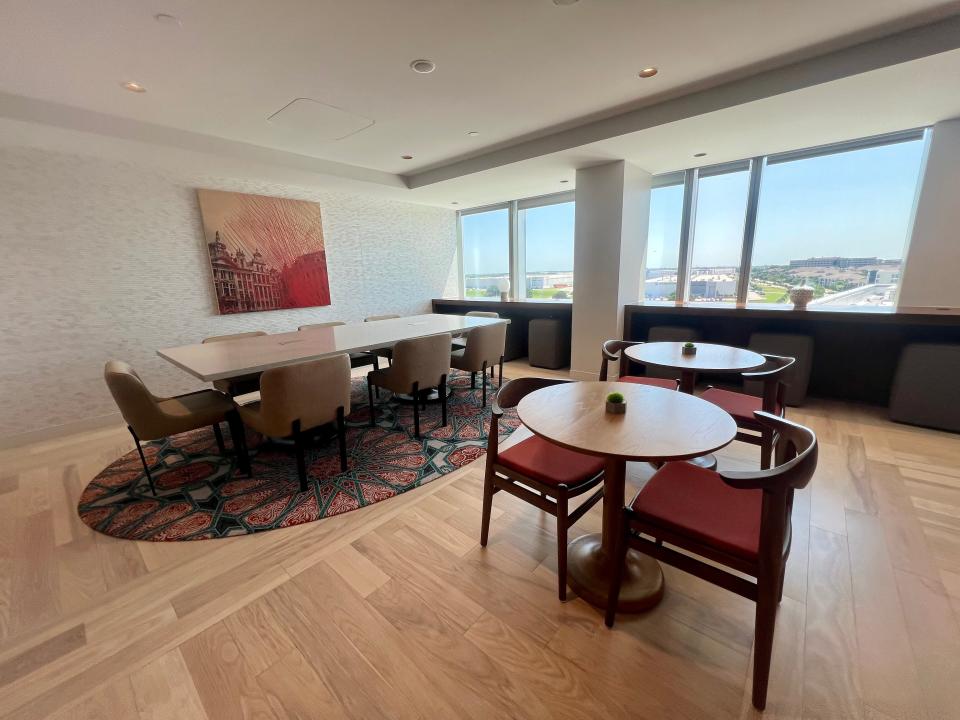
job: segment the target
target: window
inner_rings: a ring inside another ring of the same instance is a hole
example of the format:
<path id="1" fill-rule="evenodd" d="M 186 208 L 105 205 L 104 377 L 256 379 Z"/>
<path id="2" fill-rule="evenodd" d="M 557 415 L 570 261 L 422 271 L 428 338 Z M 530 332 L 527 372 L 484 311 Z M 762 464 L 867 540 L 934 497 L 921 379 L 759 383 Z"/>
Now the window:
<path id="1" fill-rule="evenodd" d="M 782 161 L 770 160 L 763 171 L 747 303 L 786 303 L 791 286 L 806 284 L 814 288 L 814 303 L 827 306 L 870 306 L 894 304 L 923 153 L 923 140 L 919 138 L 909 141 Z"/>
<path id="2" fill-rule="evenodd" d="M 893 305 L 909 231 L 928 130 L 919 129 L 832 145 L 757 158 L 685 172 L 685 185 L 678 180 L 679 173 L 654 178 L 645 267 L 645 301 L 669 300 L 681 293 L 691 302 L 757 303 L 789 303 L 789 288 L 802 284 L 812 285 L 815 294 L 812 305 L 852 308 Z"/>
<path id="3" fill-rule="evenodd" d="M 677 296 L 678 263 L 682 221 L 684 189 L 682 173 L 678 182 L 653 188 L 651 192 L 649 224 L 644 275 L 644 300 L 649 301 L 675 301 Z"/>
<path id="4" fill-rule="evenodd" d="M 570 300 L 573 295 L 574 275 L 573 271 L 574 255 L 574 225 L 575 203 L 570 201 L 525 207 L 518 210 L 518 231 L 523 252 L 524 297 L 535 299 Z"/>
<path id="5" fill-rule="evenodd" d="M 462 214 L 460 218 L 464 282 L 464 293 L 466 297 L 499 297 L 498 281 L 510 277 L 510 248 L 509 207 L 503 207 L 498 209 Z"/>
<path id="6" fill-rule="evenodd" d="M 749 166 L 731 171 L 700 176 L 698 185 L 688 292 L 688 299 L 692 301 L 736 302 L 742 252 L 743 231 L 749 185 Z"/>

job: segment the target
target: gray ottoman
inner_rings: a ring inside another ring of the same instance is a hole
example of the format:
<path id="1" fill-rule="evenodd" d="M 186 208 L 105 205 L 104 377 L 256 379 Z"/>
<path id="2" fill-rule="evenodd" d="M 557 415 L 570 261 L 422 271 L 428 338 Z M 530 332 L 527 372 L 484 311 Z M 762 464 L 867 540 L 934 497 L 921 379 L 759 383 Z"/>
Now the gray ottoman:
<path id="1" fill-rule="evenodd" d="M 765 333 L 753 333 L 750 338 L 748 348 L 758 353 L 779 355 L 795 358 L 796 362 L 784 373 L 783 380 L 786 385 L 785 401 L 788 406 L 801 406 L 805 400 L 812 366 L 814 345 L 812 338 L 804 335 Z M 758 381 L 745 381 L 743 391 L 756 396 L 762 396 L 764 386 Z"/>
<path id="2" fill-rule="evenodd" d="M 905 346 L 900 358 L 890 399 L 889 416 L 893 421 L 956 432 L 960 432 L 960 375 L 956 372 L 960 365 L 960 345 L 944 344 L 918 344 Z"/>
<path id="3" fill-rule="evenodd" d="M 528 325 L 528 361 L 531 366 L 552 369 L 559 369 L 569 366 L 570 350 L 570 340 L 563 324 L 559 320 L 551 319 L 536 319 L 530 321 Z"/>

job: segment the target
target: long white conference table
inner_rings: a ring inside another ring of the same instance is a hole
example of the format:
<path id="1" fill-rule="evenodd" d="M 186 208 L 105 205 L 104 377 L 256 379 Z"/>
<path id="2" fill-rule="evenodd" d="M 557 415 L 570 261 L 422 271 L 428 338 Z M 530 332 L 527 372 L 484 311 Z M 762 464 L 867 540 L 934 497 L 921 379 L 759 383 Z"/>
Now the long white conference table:
<path id="1" fill-rule="evenodd" d="M 327 357 L 343 353 L 351 353 L 392 346 L 398 341 L 449 333 L 456 335 L 467 334 L 476 327 L 500 323 L 509 324 L 509 319 L 439 314 L 424 314 L 399 318 L 243 338 L 224 342 L 188 345 L 157 350 L 158 355 L 202 381 L 208 382 L 262 372 L 269 369 Z"/>

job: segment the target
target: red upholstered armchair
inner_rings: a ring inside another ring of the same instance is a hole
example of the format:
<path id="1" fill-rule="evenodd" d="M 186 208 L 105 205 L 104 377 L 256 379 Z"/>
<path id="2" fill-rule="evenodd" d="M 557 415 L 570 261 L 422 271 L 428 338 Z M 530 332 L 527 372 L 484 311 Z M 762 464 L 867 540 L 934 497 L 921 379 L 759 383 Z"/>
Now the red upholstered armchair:
<path id="1" fill-rule="evenodd" d="M 742 374 L 743 380 L 755 380 L 763 382 L 763 396 L 759 397 L 739 392 L 710 387 L 699 396 L 725 410 L 735 419 L 738 430 L 735 440 L 761 446 L 761 469 L 770 468 L 773 449 L 776 442 L 776 429 L 755 419 L 755 413 L 759 411 L 780 417 L 785 417 L 785 405 L 784 398 L 786 387 L 782 379 L 785 372 L 795 363 L 795 358 L 766 354 L 762 354 L 766 360 L 765 364 L 756 370 Z"/>
<path id="2" fill-rule="evenodd" d="M 566 600 L 567 531 L 569 527 L 583 516 L 604 495 L 602 486 L 570 514 L 568 501 L 602 484 L 604 465 L 603 459 L 568 450 L 535 435 L 523 440 L 501 452 L 499 448 L 498 428 L 504 409 L 515 407 L 523 397 L 538 389 L 571 381 L 567 380 L 525 377 L 512 380 L 502 385 L 493 402 L 486 460 L 481 533 L 481 546 L 487 546 L 493 495 L 503 490 L 557 517 L 558 571 L 559 599 Z"/>
<path id="3" fill-rule="evenodd" d="M 602 359 L 599 380 L 605 382 L 608 378 L 608 366 L 609 362 L 621 360 L 619 368 L 620 376 L 614 379 L 621 382 L 627 382 L 652 386 L 673 390 L 677 390 L 679 386 L 678 380 L 671 378 L 659 378 L 624 374 L 626 364 L 622 359 L 622 353 L 625 348 L 632 346 L 644 344 L 640 341 L 608 340 L 602 344 Z"/>
<path id="4" fill-rule="evenodd" d="M 631 547 L 756 602 L 752 704 L 760 710 L 765 707 L 777 606 L 782 596 L 785 568 L 791 545 L 793 492 L 806 486 L 816 470 L 818 449 L 815 434 L 809 429 L 768 413 L 757 412 L 754 419 L 759 424 L 776 432 L 777 467 L 771 469 L 747 472 L 717 472 L 682 462 L 666 463 L 646 484 L 624 511 L 623 533 L 618 542 L 605 620 L 608 627 L 613 627 L 627 547 Z M 753 582 L 719 568 L 717 563 L 757 579 Z M 693 556 L 705 557 L 711 564 Z"/>

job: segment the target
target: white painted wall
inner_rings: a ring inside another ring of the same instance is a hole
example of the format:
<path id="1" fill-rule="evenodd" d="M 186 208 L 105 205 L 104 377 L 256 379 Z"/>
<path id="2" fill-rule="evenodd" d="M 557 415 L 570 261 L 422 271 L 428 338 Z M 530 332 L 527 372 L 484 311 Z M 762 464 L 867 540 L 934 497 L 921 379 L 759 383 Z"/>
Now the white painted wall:
<path id="1" fill-rule="evenodd" d="M 898 309 L 907 311 L 960 310 L 960 117 L 935 124 L 925 164 L 925 170 L 916 208 L 910 243 L 902 278 L 898 301 Z"/>
<path id="2" fill-rule="evenodd" d="M 651 180 L 650 174 L 622 160 L 577 171 L 576 182 L 575 260 L 576 298 L 573 307 L 571 361 L 571 375 L 579 379 L 598 379 L 601 345 L 604 340 L 622 337 L 624 304 L 636 303 L 640 289 L 642 259 L 646 248 Z"/>
<path id="3" fill-rule="evenodd" d="M 102 364 L 109 358 L 125 359 L 136 366 L 157 395 L 193 390 L 203 385 L 154 355 L 157 348 L 196 342 L 206 336 L 258 329 L 274 332 L 295 330 L 298 325 L 330 318 L 356 322 L 368 315 L 389 312 L 408 314 L 428 311 L 431 298 L 457 294 L 455 212 L 368 196 L 262 181 L 258 171 L 228 176 L 170 169 L 22 147 L 0 147 L 0 443 L 11 444 L 11 435 L 110 416 L 117 411 L 102 381 Z M 223 316 L 217 315 L 196 195 L 197 186 L 318 201 L 322 209 L 332 300 L 330 307 Z"/>

